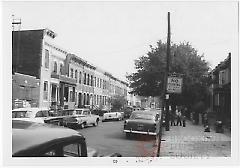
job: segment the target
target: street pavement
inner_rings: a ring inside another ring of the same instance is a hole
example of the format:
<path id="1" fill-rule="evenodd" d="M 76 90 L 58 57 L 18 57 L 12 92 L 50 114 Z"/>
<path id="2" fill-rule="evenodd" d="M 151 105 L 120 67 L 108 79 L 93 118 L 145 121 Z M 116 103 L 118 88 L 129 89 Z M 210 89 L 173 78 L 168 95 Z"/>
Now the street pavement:
<path id="1" fill-rule="evenodd" d="M 160 157 L 231 157 L 231 132 L 219 133 L 215 133 L 215 130 L 211 129 L 210 132 L 204 132 L 204 127 L 201 125 L 193 125 L 191 121 L 186 121 L 186 127 L 178 126 L 170 126 L 170 131 L 165 131 L 165 127 L 163 130 L 160 152 Z"/>
<path id="2" fill-rule="evenodd" d="M 125 134 L 123 130 L 124 121 L 109 121 L 105 122 L 99 122 L 99 124 L 96 128 L 91 126 L 83 129 L 80 129 L 76 130 L 80 132 L 85 136 L 86 140 L 88 146 L 98 150 L 99 154 L 102 155 L 108 155 L 115 152 L 119 153 L 124 157 L 136 157 L 155 156 L 156 146 L 154 146 L 155 142 L 155 137 L 153 136 L 133 136 L 130 138 L 126 138 Z"/>

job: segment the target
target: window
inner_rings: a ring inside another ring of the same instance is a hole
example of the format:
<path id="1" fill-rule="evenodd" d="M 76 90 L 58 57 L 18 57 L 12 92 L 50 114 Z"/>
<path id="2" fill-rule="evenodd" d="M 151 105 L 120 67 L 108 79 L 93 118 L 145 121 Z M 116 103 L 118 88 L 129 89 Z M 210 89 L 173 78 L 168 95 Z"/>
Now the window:
<path id="1" fill-rule="evenodd" d="M 48 117 L 49 115 L 48 116 L 49 112 L 45 110 L 43 111 L 39 111 L 37 112 L 35 117 Z"/>
<path id="2" fill-rule="evenodd" d="M 90 85 L 93 86 L 93 76 L 91 75 L 90 81 Z"/>
<path id="3" fill-rule="evenodd" d="M 76 110 L 76 114 L 80 114 L 78 115 L 82 114 L 82 110 Z"/>
<path id="4" fill-rule="evenodd" d="M 45 68 L 49 68 L 49 52 L 46 48 L 45 51 Z"/>
<path id="5" fill-rule="evenodd" d="M 83 111 L 83 115 L 90 115 L 90 111 L 86 110 L 88 111 Z"/>
<path id="6" fill-rule="evenodd" d="M 94 77 L 94 85 L 96 88 L 96 77 Z"/>
<path id="7" fill-rule="evenodd" d="M 60 64 L 60 74 L 63 75 L 63 64 Z"/>
<path id="8" fill-rule="evenodd" d="M 86 73 L 84 73 L 84 84 L 86 84 Z"/>
<path id="9" fill-rule="evenodd" d="M 88 73 L 87 78 L 87 85 L 91 84 L 90 83 L 90 78 Z"/>
<path id="10" fill-rule="evenodd" d="M 77 77 L 78 73 L 77 70 L 75 70 L 75 78 L 77 81 Z"/>
<path id="11" fill-rule="evenodd" d="M 81 144 L 75 143 L 77 144 L 70 144 L 63 147 L 63 152 L 64 156 L 74 157 L 78 157 L 81 156 Z"/>
<path id="12" fill-rule="evenodd" d="M 57 156 L 57 155 L 55 150 L 51 150 L 51 151 L 45 153 L 43 156 L 49 157 L 52 156 Z"/>
<path id="13" fill-rule="evenodd" d="M 74 102 L 73 101 L 73 91 L 70 91 L 70 101 Z"/>
<path id="14" fill-rule="evenodd" d="M 73 77 L 73 69 L 71 67 L 70 72 L 71 73 L 70 76 L 72 79 Z"/>
<path id="15" fill-rule="evenodd" d="M 57 63 L 58 62 L 54 61 L 53 70 L 54 73 L 57 73 Z"/>
<path id="16" fill-rule="evenodd" d="M 81 79 L 82 75 L 80 71 L 79 73 L 79 83 L 81 83 Z"/>
<path id="17" fill-rule="evenodd" d="M 44 93 L 43 98 L 44 100 L 48 100 L 48 82 L 46 80 L 44 83 L 44 91 L 43 95 Z"/>
<path id="18" fill-rule="evenodd" d="M 28 114 L 27 111 L 16 111 L 12 112 L 12 118 L 29 118 L 30 115 L 26 115 Z"/>

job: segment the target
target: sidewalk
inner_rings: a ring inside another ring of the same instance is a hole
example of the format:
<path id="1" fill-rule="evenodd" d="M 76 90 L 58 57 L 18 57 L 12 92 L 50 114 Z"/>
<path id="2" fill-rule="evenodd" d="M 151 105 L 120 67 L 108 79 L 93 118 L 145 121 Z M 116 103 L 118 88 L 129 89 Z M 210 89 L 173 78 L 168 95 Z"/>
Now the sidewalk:
<path id="1" fill-rule="evenodd" d="M 186 127 L 178 126 L 170 126 L 170 131 L 165 131 L 165 128 L 163 128 L 162 138 L 161 145 L 160 153 L 160 157 L 166 157 L 164 156 L 171 157 L 231 157 L 231 135 L 229 132 L 221 133 L 215 133 L 215 130 L 211 129 L 210 132 L 204 132 L 204 127 L 201 125 L 193 125 L 191 121 L 186 121 Z"/>

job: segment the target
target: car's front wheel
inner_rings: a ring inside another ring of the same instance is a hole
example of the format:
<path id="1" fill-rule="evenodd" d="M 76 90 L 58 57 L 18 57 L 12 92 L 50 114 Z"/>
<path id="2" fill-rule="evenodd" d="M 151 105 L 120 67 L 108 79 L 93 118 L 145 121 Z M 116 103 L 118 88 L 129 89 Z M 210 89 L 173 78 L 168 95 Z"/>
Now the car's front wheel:
<path id="1" fill-rule="evenodd" d="M 94 124 L 93 122 L 93 126 L 97 126 L 99 121 L 98 118 L 95 122 Z"/>
<path id="2" fill-rule="evenodd" d="M 80 128 L 82 129 L 86 127 L 86 123 L 82 123 L 81 125 L 80 123 Z"/>

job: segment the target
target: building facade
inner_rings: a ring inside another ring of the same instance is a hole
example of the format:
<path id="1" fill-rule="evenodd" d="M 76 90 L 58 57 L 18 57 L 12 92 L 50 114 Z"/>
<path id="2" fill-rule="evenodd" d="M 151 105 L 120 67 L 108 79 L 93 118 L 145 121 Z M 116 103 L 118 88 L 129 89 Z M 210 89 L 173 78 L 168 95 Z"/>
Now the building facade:
<path id="1" fill-rule="evenodd" d="M 56 37 L 56 33 L 48 29 L 41 29 L 39 30 L 35 30 L 13 31 L 12 34 L 13 44 L 12 53 L 12 66 L 13 76 L 17 73 L 31 76 L 37 79 L 39 84 L 39 88 L 36 95 L 39 108 L 40 107 L 48 107 L 54 109 L 64 108 L 65 109 L 72 109 L 78 107 L 85 107 L 103 109 L 111 109 L 110 99 L 115 95 L 122 95 L 127 99 L 127 83 L 116 78 L 109 73 L 89 63 L 78 56 L 67 51 L 59 47 L 54 44 L 54 38 Z M 13 88 L 16 93 L 17 95 L 18 89 Z M 13 101 L 19 97 L 13 96 Z M 14 83 L 13 87 L 15 87 Z"/>
<path id="2" fill-rule="evenodd" d="M 230 127 L 231 125 L 231 53 L 229 53 L 228 57 L 214 68 L 211 73 L 212 80 L 213 82 L 211 86 L 211 103 L 210 101 L 211 107 L 211 111 L 215 114 L 216 118 L 216 120 L 218 120 L 222 121 L 224 125 Z"/>

